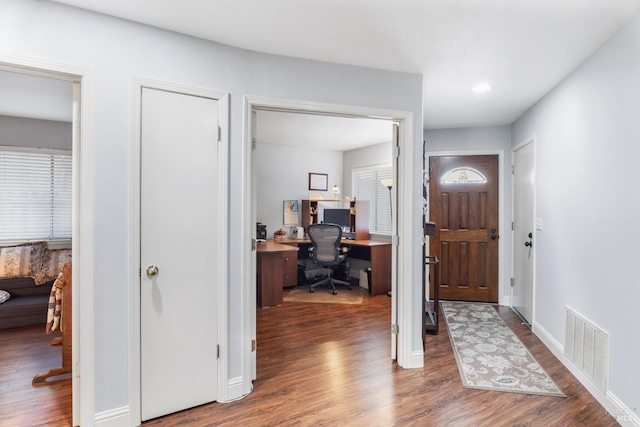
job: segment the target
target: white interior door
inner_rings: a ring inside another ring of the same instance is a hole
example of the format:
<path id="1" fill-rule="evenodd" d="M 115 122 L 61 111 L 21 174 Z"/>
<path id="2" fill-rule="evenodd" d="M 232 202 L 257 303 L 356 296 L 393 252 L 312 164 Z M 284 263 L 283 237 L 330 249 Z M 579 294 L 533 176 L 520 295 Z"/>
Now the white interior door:
<path id="1" fill-rule="evenodd" d="M 143 88 L 141 119 L 141 232 L 140 241 L 141 279 L 140 283 L 141 339 L 141 418 L 146 420 L 216 400 L 218 387 L 217 344 L 217 293 L 216 272 L 220 267 L 217 240 L 218 112 L 218 100 L 153 89 Z"/>
<path id="2" fill-rule="evenodd" d="M 513 151 L 513 164 L 514 168 L 513 179 L 514 197 L 513 262 L 514 277 L 512 291 L 512 305 L 528 323 L 532 323 L 534 310 L 534 276 L 535 232 L 534 228 L 535 166 L 535 147 L 534 142 L 530 142 Z"/>

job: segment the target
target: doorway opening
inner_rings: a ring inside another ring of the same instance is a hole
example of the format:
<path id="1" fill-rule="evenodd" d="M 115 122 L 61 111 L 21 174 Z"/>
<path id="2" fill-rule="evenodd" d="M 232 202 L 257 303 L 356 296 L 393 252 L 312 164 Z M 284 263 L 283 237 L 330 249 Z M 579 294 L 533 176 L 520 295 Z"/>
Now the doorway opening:
<path id="1" fill-rule="evenodd" d="M 79 287 L 79 283 L 93 283 L 93 258 L 94 224 L 87 218 L 93 218 L 93 171 L 90 167 L 93 163 L 92 116 L 93 102 L 93 95 L 90 89 L 93 85 L 94 74 L 90 69 L 20 56 L 0 54 L 0 70 L 15 73 L 71 82 L 72 86 L 72 208 L 72 252 L 74 256 L 72 279 L 76 285 L 72 295 L 72 339 L 70 344 L 72 349 L 72 417 L 73 425 L 88 425 L 94 422 L 94 391 L 92 385 L 94 376 L 93 363 L 93 322 L 92 311 L 81 307 L 93 307 L 93 292 L 91 286 Z"/>
<path id="2" fill-rule="evenodd" d="M 426 159 L 428 182 L 428 216 L 430 221 L 435 221 L 437 231 L 444 227 L 452 237 L 451 241 L 429 239 L 430 255 L 437 255 L 441 262 L 440 291 L 440 299 L 481 300 L 487 297 L 501 305 L 505 305 L 504 292 L 505 287 L 503 270 L 506 232 L 504 217 L 504 156 L 503 149 L 473 152 L 434 152 L 426 153 Z M 477 227 L 477 217 L 470 210 L 474 205 L 482 211 L 483 202 L 488 200 L 484 194 L 477 197 L 472 194 L 474 185 L 485 185 L 480 182 L 483 174 L 476 175 L 476 167 L 467 168 L 450 162 L 460 162 L 465 163 L 465 159 L 483 158 L 497 157 L 496 166 L 497 181 L 495 191 L 497 200 L 495 204 L 496 214 L 492 224 L 481 224 Z M 474 256 L 480 260 L 495 262 L 494 269 L 495 294 L 491 294 L 484 283 L 480 283 L 479 289 L 473 289 L 474 283 L 464 283 L 460 278 L 465 277 L 467 272 L 472 273 L 482 272 L 472 279 L 478 281 L 480 276 L 488 277 L 488 272 L 479 267 L 476 260 L 476 266 L 471 269 L 470 259 Z M 442 286 L 448 286 L 447 279 L 462 285 L 451 290 L 451 296 L 443 297 Z M 446 163 L 436 171 L 432 171 L 430 167 L 435 159 L 445 159 Z M 453 217 L 456 226 L 461 225 L 460 229 L 452 232 L 443 221 L 451 221 Z M 455 202 L 454 211 L 449 212 L 443 205 Z M 473 224 L 464 224 L 465 218 L 473 218 Z M 458 191 L 459 186 L 467 186 L 470 191 Z M 442 276 L 447 274 L 447 261 L 452 269 L 449 276 Z M 443 246 L 447 252 L 444 257 L 439 252 Z M 433 295 L 432 282 L 427 290 Z M 493 251 L 489 250 L 492 244 L 497 245 Z M 449 254 L 456 258 L 447 260 Z M 436 180 L 440 185 L 436 191 Z M 465 211 L 473 215 L 462 215 Z M 442 233 L 438 231 L 438 237 L 442 238 Z M 474 227 L 481 229 L 474 231 Z"/>
<path id="3" fill-rule="evenodd" d="M 258 187 L 256 169 L 254 124 L 256 111 L 283 111 L 304 114 L 375 119 L 384 119 L 398 124 L 398 146 L 411 147 L 411 113 L 328 104 L 247 97 L 246 102 L 246 171 L 248 213 L 245 218 L 245 233 L 250 240 L 256 239 L 256 192 Z M 411 238 L 404 240 L 406 246 L 392 244 L 392 324 L 404 322 L 406 334 L 393 335 L 391 341 L 391 359 L 396 359 L 402 367 L 413 367 L 422 366 L 422 358 L 418 361 L 411 359 L 411 287 L 399 285 L 404 282 L 403 278 L 411 276 L 411 268 L 407 267 L 403 273 L 402 264 L 410 264 L 410 259 L 403 260 L 398 254 L 405 251 L 410 252 Z M 412 167 L 404 165 L 413 148 L 407 148 L 403 153 L 408 155 L 407 159 L 396 155 L 393 174 L 396 185 L 392 187 L 393 213 L 394 218 L 392 236 L 398 236 L 398 231 L 403 229 L 411 210 L 406 203 L 409 199 L 403 192 L 410 192 Z M 249 343 L 256 338 L 256 257 L 250 243 L 244 255 L 245 265 L 245 306 L 249 328 L 245 332 Z M 246 368 L 251 374 L 251 379 L 256 379 L 256 351 L 251 351 L 250 356 L 246 358 Z"/>

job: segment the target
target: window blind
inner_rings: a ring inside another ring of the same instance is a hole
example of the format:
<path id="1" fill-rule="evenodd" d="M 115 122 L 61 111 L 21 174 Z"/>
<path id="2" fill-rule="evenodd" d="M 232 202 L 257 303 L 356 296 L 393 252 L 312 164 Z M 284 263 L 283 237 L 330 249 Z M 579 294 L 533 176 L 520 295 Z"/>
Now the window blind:
<path id="1" fill-rule="evenodd" d="M 70 239 L 72 234 L 72 158 L 69 152 L 57 150 L 23 149 L 0 147 L 0 241 L 13 241 Z"/>
<path id="2" fill-rule="evenodd" d="M 352 193 L 357 200 L 370 200 L 370 221 L 369 228 L 371 233 L 384 234 L 392 234 L 390 190 L 381 183 L 381 179 L 388 179 L 392 178 L 392 168 L 390 164 L 386 164 L 362 168 L 352 169 Z"/>

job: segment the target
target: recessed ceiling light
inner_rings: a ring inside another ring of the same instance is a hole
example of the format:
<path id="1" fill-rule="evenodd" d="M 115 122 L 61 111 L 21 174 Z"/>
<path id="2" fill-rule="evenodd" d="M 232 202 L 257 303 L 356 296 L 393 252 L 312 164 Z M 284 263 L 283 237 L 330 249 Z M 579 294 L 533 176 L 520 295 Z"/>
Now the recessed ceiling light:
<path id="1" fill-rule="evenodd" d="M 480 82 L 475 85 L 472 89 L 473 92 L 480 93 L 489 91 L 492 89 L 492 85 L 488 83 L 484 82 Z"/>

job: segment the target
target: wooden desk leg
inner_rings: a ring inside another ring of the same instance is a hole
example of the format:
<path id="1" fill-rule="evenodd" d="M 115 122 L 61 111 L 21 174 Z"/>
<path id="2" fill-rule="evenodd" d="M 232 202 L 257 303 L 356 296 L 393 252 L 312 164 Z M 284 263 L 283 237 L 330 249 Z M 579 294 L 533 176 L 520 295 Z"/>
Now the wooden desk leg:
<path id="1" fill-rule="evenodd" d="M 383 294 L 385 294 L 391 290 L 391 245 L 381 245 L 379 246 L 373 246 L 370 248 L 371 268 L 371 283 L 369 284 L 372 296 Z"/>
<path id="2" fill-rule="evenodd" d="M 281 252 L 274 252 L 272 253 L 266 252 L 258 254 L 259 258 L 257 266 L 259 270 L 258 285 L 258 303 L 259 307 L 263 307 L 274 306 L 282 304 L 283 294 L 283 282 L 284 272 L 283 257 Z"/>

